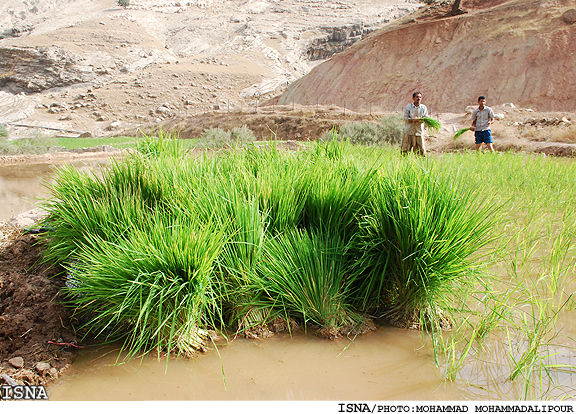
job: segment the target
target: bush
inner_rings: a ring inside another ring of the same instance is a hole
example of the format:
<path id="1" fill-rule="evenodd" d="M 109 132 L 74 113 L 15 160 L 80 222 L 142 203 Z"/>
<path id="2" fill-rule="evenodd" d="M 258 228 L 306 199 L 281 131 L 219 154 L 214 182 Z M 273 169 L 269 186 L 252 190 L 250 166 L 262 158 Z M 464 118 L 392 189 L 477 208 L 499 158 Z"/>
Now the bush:
<path id="1" fill-rule="evenodd" d="M 347 124 L 342 127 L 338 133 L 338 139 L 342 141 L 349 141 L 354 144 L 359 144 L 371 146 L 396 143 L 400 143 L 402 139 L 404 126 L 403 120 L 400 115 L 391 115 L 379 119 L 377 123 L 373 122 L 366 123 L 356 122 Z M 322 140 L 326 141 L 332 138 L 333 131 L 324 133 Z"/>
<path id="2" fill-rule="evenodd" d="M 0 137 L 2 137 L 7 138 L 9 135 L 8 131 L 4 125 L 0 125 Z"/>
<path id="3" fill-rule="evenodd" d="M 13 141 L 8 141 L 6 140 L 0 141 L 0 155 L 10 155 L 33 154 L 42 154 L 52 152 L 60 148 L 51 147 L 48 139 L 44 137 L 36 137 L 38 138 L 26 139 L 21 139 Z"/>
<path id="4" fill-rule="evenodd" d="M 201 134 L 197 145 L 201 148 L 213 148 L 213 149 L 237 146 L 242 146 L 255 140 L 255 137 L 253 133 L 246 125 L 242 127 L 236 127 L 229 131 L 219 128 L 211 128 L 206 130 Z"/>
<path id="5" fill-rule="evenodd" d="M 118 5 L 123 7 L 125 8 L 129 6 L 130 4 L 130 0 L 117 0 Z"/>
<path id="6" fill-rule="evenodd" d="M 237 144 L 246 144 L 255 141 L 255 137 L 253 132 L 245 125 L 241 127 L 236 127 L 232 129 L 230 133 L 231 136 L 231 140 Z"/>

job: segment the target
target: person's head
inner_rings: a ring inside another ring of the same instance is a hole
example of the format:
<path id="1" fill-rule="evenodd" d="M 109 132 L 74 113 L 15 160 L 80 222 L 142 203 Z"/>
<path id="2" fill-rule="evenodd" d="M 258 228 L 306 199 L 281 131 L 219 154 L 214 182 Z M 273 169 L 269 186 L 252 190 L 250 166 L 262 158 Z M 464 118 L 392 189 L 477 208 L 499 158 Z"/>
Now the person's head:
<path id="1" fill-rule="evenodd" d="M 422 99 L 422 93 L 420 92 L 414 92 L 412 96 L 413 98 L 414 103 L 417 107 L 419 105 Z"/>
<path id="2" fill-rule="evenodd" d="M 478 101 L 480 107 L 484 107 L 486 103 L 486 97 L 482 95 L 483 96 L 479 96 Z"/>

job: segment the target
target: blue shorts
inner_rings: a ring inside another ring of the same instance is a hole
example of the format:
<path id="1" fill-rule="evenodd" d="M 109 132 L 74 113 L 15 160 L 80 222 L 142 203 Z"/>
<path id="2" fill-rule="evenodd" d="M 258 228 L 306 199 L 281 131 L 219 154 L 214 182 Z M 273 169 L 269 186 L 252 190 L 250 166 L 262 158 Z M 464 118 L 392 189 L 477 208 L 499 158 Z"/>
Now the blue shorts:
<path id="1" fill-rule="evenodd" d="M 475 131 L 475 143 L 478 144 L 487 143 L 485 144 L 493 143 L 493 142 L 490 129 L 482 131 Z"/>

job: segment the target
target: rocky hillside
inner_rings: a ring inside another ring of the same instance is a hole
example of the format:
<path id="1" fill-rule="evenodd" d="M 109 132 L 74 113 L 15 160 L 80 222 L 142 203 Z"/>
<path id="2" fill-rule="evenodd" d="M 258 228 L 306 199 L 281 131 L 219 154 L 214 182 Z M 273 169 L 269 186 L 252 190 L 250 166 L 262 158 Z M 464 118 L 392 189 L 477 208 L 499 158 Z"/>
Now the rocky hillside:
<path id="1" fill-rule="evenodd" d="M 576 17 L 575 2 L 571 0 L 462 0 L 462 8 L 466 13 L 455 16 L 446 16 L 452 2 L 439 2 L 399 21 L 388 25 L 324 63 L 316 67 L 307 75 L 292 84 L 280 97 L 278 104 L 335 104 L 359 111 L 378 108 L 382 110 L 398 110 L 411 101 L 411 93 L 416 90 L 423 91 L 425 104 L 434 112 L 459 112 L 468 105 L 474 104 L 478 95 L 485 94 L 490 104 L 500 104 L 508 102 L 542 111 L 576 111 L 576 78 L 570 75 L 576 65 Z"/>
<path id="2" fill-rule="evenodd" d="M 127 8 L 120 7 L 115 0 L 1 0 L 0 5 L 0 107 L 0 122 L 32 124 L 102 135 L 119 132 L 118 128 L 158 122 L 176 115 L 191 115 L 220 108 L 239 109 L 257 105 L 260 99 L 281 93 L 287 85 L 309 72 L 314 66 L 363 38 L 386 23 L 402 17 L 423 5 L 417 0 L 133 0 Z M 13 129 L 12 135 L 24 134 L 24 130 Z"/>

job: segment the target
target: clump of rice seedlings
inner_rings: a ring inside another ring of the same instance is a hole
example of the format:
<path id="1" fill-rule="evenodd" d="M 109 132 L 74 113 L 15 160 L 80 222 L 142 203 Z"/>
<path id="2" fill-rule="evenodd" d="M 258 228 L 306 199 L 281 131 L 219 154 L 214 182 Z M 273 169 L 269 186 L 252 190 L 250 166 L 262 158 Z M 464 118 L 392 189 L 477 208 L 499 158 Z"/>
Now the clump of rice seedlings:
<path id="1" fill-rule="evenodd" d="M 246 332 L 267 324 L 278 317 L 321 326 L 323 334 L 331 338 L 368 327 L 364 314 L 375 307 L 385 307 L 391 318 L 399 323 L 417 319 L 436 329 L 442 326 L 442 310 L 448 309 L 452 288 L 470 273 L 472 252 L 482 247 L 491 222 L 470 212 L 483 206 L 460 181 L 429 165 L 395 157 L 380 149 L 362 151 L 334 138 L 309 151 L 281 153 L 275 147 L 238 149 L 191 159 L 170 150 L 150 151 L 151 157 L 139 152 L 115 162 L 98 177 L 63 168 L 51 189 L 52 199 L 46 202 L 48 258 L 66 266 L 75 280 L 70 290 L 72 305 L 87 312 L 93 332 L 106 336 L 127 338 L 126 346 L 134 352 L 155 348 L 190 353 L 202 342 L 205 330 L 220 329 Z"/>
<path id="2" fill-rule="evenodd" d="M 424 117 L 420 119 L 429 130 L 433 130 L 437 132 L 439 132 L 441 128 L 441 125 L 439 121 L 433 118 L 429 117 Z"/>
<path id="3" fill-rule="evenodd" d="M 342 149 L 343 147 L 339 140 L 343 140 L 343 136 L 339 135 L 334 127 L 331 131 L 327 131 L 323 136 L 321 140 L 319 140 L 315 148 L 315 155 L 320 158 L 325 157 L 332 159 L 341 159 L 342 155 Z"/>
<path id="4" fill-rule="evenodd" d="M 142 137 L 137 140 L 136 149 L 143 155 L 147 157 L 157 157 L 161 155 L 167 155 L 177 157 L 185 156 L 185 152 L 181 143 L 177 136 L 164 132 L 161 128 L 156 135 L 150 135 L 142 134 Z"/>
<path id="5" fill-rule="evenodd" d="M 348 334 L 364 320 L 346 301 L 349 292 L 344 263 L 346 245 L 344 240 L 336 235 L 329 235 L 318 232 L 308 232 L 303 230 L 293 229 L 268 240 L 264 247 L 263 260 L 259 262 L 257 269 L 257 277 L 271 302 L 281 306 L 291 315 L 297 316 L 306 322 L 320 325 L 325 336 L 333 338 Z"/>
<path id="6" fill-rule="evenodd" d="M 464 129 L 459 129 L 455 134 L 453 138 L 455 140 L 456 140 L 461 137 L 464 133 L 470 130 L 470 128 L 462 128 Z"/>
<path id="7" fill-rule="evenodd" d="M 221 287 L 221 302 L 226 310 L 225 321 L 229 326 L 236 326 L 239 332 L 245 333 L 250 330 L 259 329 L 266 329 L 265 324 L 272 315 L 267 305 L 262 305 L 260 300 L 261 290 L 250 276 L 262 256 L 262 247 L 266 238 L 266 225 L 265 216 L 260 209 L 259 201 L 256 197 L 246 198 L 233 189 L 228 199 L 231 213 L 226 232 L 229 236 L 218 258 L 218 264 L 219 274 L 222 280 Z"/>
<path id="8" fill-rule="evenodd" d="M 364 308 L 383 306 L 392 323 L 402 326 L 414 325 L 439 329 L 447 322 L 441 311 L 447 308 L 451 292 L 455 284 L 465 281 L 476 255 L 489 240 L 488 233 L 492 226 L 481 216 L 468 213 L 487 204 L 481 199 L 476 200 L 463 183 L 453 179 L 447 180 L 435 175 L 430 164 L 424 172 L 418 165 L 405 165 L 397 169 L 384 174 L 373 194 L 370 208 L 360 225 L 354 248 L 358 257 L 354 274 L 356 290 L 355 296 L 363 300 L 358 305 Z"/>
<path id="9" fill-rule="evenodd" d="M 161 217 L 153 219 L 147 226 L 134 222 L 125 238 L 109 241 L 96 237 L 89 237 L 82 251 L 77 254 L 78 261 L 74 267 L 69 267 L 71 278 L 67 291 L 72 302 L 88 321 L 86 325 L 89 332 L 110 340 L 126 338 L 125 345 L 129 351 L 129 356 L 155 349 L 169 353 L 173 351 L 187 355 L 204 349 L 207 336 L 206 328 L 215 325 L 213 318 L 219 318 L 217 313 L 214 270 L 214 263 L 225 241 L 223 231 L 210 224 L 203 225 L 197 222 L 170 220 Z"/>

